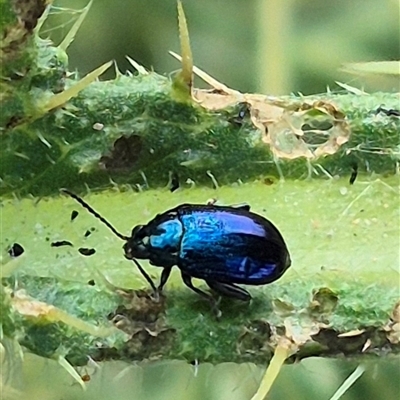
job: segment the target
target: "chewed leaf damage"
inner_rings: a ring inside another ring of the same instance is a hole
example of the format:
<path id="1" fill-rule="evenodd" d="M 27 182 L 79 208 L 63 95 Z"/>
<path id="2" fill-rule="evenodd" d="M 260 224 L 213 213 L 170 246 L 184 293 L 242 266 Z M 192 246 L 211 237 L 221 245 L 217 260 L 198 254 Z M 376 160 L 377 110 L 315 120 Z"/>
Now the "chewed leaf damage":
<path id="1" fill-rule="evenodd" d="M 349 124 L 344 113 L 340 111 L 334 103 L 323 100 L 314 101 L 285 99 L 256 94 L 244 94 L 236 90 L 231 89 L 216 80 L 195 66 L 193 72 L 213 87 L 211 90 L 193 89 L 193 99 L 204 108 L 211 110 L 218 110 L 241 103 L 247 103 L 252 123 L 261 132 L 262 142 L 269 146 L 275 157 L 285 159 L 294 159 L 302 157 L 309 159 L 315 159 L 319 157 L 336 153 L 343 144 L 349 141 L 351 132 Z M 169 52 L 175 57 L 181 59 L 176 53 Z"/>

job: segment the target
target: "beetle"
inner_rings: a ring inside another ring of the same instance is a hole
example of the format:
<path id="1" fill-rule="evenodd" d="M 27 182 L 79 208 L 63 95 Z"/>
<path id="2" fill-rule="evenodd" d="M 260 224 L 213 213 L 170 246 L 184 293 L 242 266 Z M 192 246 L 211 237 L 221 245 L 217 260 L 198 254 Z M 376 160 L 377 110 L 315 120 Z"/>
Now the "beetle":
<path id="1" fill-rule="evenodd" d="M 131 236 L 122 235 L 105 219 L 81 198 L 68 190 L 61 190 L 74 199 L 108 227 L 116 236 L 125 241 L 123 248 L 125 257 L 134 262 L 157 296 L 161 293 L 168 280 L 173 266 L 177 266 L 180 270 L 183 283 L 198 294 L 210 301 L 215 312 L 220 315 L 215 298 L 192 284 L 192 278 L 202 279 L 217 294 L 244 301 L 252 299 L 249 292 L 236 284 L 263 285 L 278 280 L 291 265 L 289 252 L 282 236 L 277 228 L 267 219 L 250 211 L 249 205 L 226 206 L 191 204 L 183 204 L 159 214 L 147 224 L 135 226 L 132 230 Z M 163 268 L 158 287 L 136 259 L 149 260 L 150 264 Z"/>

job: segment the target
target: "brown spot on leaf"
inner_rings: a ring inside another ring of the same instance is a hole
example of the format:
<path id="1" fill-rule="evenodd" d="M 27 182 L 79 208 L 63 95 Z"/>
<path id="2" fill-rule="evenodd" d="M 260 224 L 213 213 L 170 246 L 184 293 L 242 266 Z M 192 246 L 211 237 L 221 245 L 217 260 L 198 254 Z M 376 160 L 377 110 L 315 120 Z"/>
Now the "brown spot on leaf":
<path id="1" fill-rule="evenodd" d="M 32 31 L 36 26 L 39 19 L 45 10 L 46 7 L 49 2 L 48 0 L 14 0 L 13 3 L 14 9 L 19 19 L 24 25 L 25 29 L 28 31 Z"/>
<path id="2" fill-rule="evenodd" d="M 391 318 L 394 321 L 392 322 L 400 323 L 400 301 L 398 301 L 395 305 L 392 311 Z"/>
<path id="3" fill-rule="evenodd" d="M 193 90 L 193 99 L 205 108 L 211 110 L 217 110 L 245 102 L 248 106 L 251 120 L 256 128 L 262 133 L 262 141 L 269 146 L 275 157 L 286 159 L 294 159 L 302 157 L 309 159 L 315 159 L 319 157 L 336 153 L 342 145 L 350 139 L 350 128 L 344 114 L 333 103 L 324 100 L 294 99 L 285 99 L 255 94 L 243 94 L 222 84 L 204 72 L 195 67 L 194 72 L 213 87 L 213 90 L 203 90 L 199 89 Z"/>
<path id="4" fill-rule="evenodd" d="M 233 105 L 238 102 L 235 96 L 230 96 L 216 89 L 211 90 L 193 89 L 193 96 L 197 103 L 198 103 L 205 108 L 209 110 L 217 110 L 225 108 Z"/>
<path id="5" fill-rule="evenodd" d="M 339 298 L 335 292 L 328 288 L 324 287 L 313 291 L 312 299 L 308 308 L 312 316 L 317 316 L 331 314 L 335 309 L 338 303 Z"/>
<path id="6" fill-rule="evenodd" d="M 393 309 L 390 317 L 390 321 L 385 325 L 383 329 L 387 333 L 387 337 L 390 342 L 390 343 L 399 345 L 400 341 L 400 301 L 398 301 L 395 305 Z"/>
<path id="7" fill-rule="evenodd" d="M 117 172 L 130 171 L 135 164 L 138 160 L 142 149 L 142 140 L 140 136 L 136 135 L 130 136 L 123 136 L 116 140 L 110 154 L 102 156 L 100 159 L 100 165 L 105 169 L 112 172 L 113 171 Z"/>
<path id="8" fill-rule="evenodd" d="M 275 156 L 279 158 L 292 159 L 303 157 L 310 159 L 315 159 L 319 157 L 337 152 L 340 147 L 349 140 L 350 134 L 350 129 L 344 115 L 338 110 L 334 104 L 320 100 L 315 102 L 309 102 L 305 101 L 297 104 L 292 104 L 282 105 L 281 114 L 274 119 L 261 119 L 258 117 L 259 113 L 254 113 L 253 121 L 260 129 L 260 124 L 265 127 L 265 133 L 263 137 L 263 141 L 268 144 Z"/>
<path id="9" fill-rule="evenodd" d="M 8 121 L 7 120 L 6 127 L 7 129 L 11 129 L 17 126 L 23 119 L 21 116 L 13 115 L 13 117 L 12 115 Z"/>
<path id="10" fill-rule="evenodd" d="M 373 328 L 368 328 L 364 330 L 364 332 L 355 336 L 339 336 L 340 334 L 332 328 L 322 328 L 318 333 L 312 336 L 313 340 L 321 344 L 326 348 L 326 352 L 332 354 L 345 353 L 343 354 L 359 353 L 367 351 L 366 345 L 373 348 L 383 348 L 387 343 L 387 339 L 385 336 L 385 332 L 381 330 L 377 330 Z"/>
<path id="11" fill-rule="evenodd" d="M 129 358 L 141 360 L 151 357 L 156 358 L 158 353 L 165 354 L 165 348 L 170 347 L 175 339 L 175 330 L 167 325 L 165 321 L 165 314 L 166 302 L 165 297 L 161 295 L 157 301 L 149 295 L 148 291 L 143 290 L 129 291 L 124 291 L 120 290 L 119 292 L 126 300 L 125 304 L 118 307 L 116 311 L 108 316 L 117 328 L 130 335 L 125 351 Z"/>
<path id="12" fill-rule="evenodd" d="M 267 345 L 272 333 L 270 324 L 265 320 L 255 320 L 250 322 L 244 327 L 242 332 L 239 337 L 237 344 L 237 351 L 241 354 L 248 353 L 246 354 L 251 354 L 261 351 L 265 346 L 265 350 L 268 351 Z"/>
<path id="13" fill-rule="evenodd" d="M 158 318 L 164 314 L 166 305 L 166 298 L 161 293 L 158 300 L 155 300 L 147 290 L 124 291 L 120 289 L 118 293 L 126 299 L 126 302 L 115 311 L 115 314 L 110 316 L 111 320 L 116 315 L 124 316 L 133 322 L 142 323 L 154 323 Z"/>
<path id="14" fill-rule="evenodd" d="M 0 48 L 0 57 L 3 62 L 16 59 L 24 49 L 25 44 L 36 26 L 39 19 L 42 15 L 48 3 L 48 0 L 13 0 L 11 3 L 14 12 L 17 19 L 16 21 L 4 27 Z"/>

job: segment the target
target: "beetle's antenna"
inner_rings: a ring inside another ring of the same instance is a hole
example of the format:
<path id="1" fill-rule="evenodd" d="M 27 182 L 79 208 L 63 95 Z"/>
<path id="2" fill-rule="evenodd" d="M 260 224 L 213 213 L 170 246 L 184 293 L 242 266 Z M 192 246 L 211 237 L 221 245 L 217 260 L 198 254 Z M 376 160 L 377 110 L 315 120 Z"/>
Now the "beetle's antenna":
<path id="1" fill-rule="evenodd" d="M 131 238 L 120 233 L 103 217 L 96 211 L 87 203 L 80 197 L 72 192 L 66 189 L 60 189 L 61 192 L 67 194 L 75 200 L 84 208 L 107 226 L 116 236 L 125 241 L 127 241 Z M 138 262 L 134 258 L 132 260 L 136 265 L 141 273 L 154 291 L 156 298 L 158 298 L 158 291 L 153 281 L 150 277 Z"/>
<path id="2" fill-rule="evenodd" d="M 93 215 L 109 228 L 116 236 L 125 241 L 128 241 L 130 238 L 127 236 L 123 235 L 116 230 L 111 224 L 80 197 L 72 192 L 66 189 L 60 189 L 60 191 L 70 196 L 71 197 L 90 213 Z"/>

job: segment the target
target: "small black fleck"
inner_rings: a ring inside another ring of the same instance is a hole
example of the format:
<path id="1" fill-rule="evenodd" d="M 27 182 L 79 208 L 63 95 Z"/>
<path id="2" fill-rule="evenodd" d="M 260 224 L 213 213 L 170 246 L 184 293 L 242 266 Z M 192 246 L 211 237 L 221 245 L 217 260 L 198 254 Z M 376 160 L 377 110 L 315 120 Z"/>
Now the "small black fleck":
<path id="1" fill-rule="evenodd" d="M 68 246 L 73 246 L 73 244 L 71 242 L 64 240 L 60 241 L 56 241 L 51 243 L 51 247 L 55 247 Z"/>
<path id="2" fill-rule="evenodd" d="M 112 151 L 100 158 L 100 168 L 113 172 L 130 172 L 137 162 L 142 152 L 143 144 L 142 138 L 138 135 L 133 134 L 129 136 L 123 136 L 119 138 L 114 142 Z"/>
<path id="3" fill-rule="evenodd" d="M 91 376 L 89 374 L 85 374 L 81 376 L 81 378 L 83 382 L 87 382 L 91 380 Z"/>
<path id="4" fill-rule="evenodd" d="M 14 258 L 17 257 L 18 257 L 24 253 L 24 249 L 20 244 L 16 243 L 15 243 L 9 248 L 8 252 L 10 256 Z"/>
<path id="5" fill-rule="evenodd" d="M 391 116 L 400 117 L 400 111 L 395 109 L 386 109 L 382 107 L 378 107 L 377 111 L 376 109 L 376 114 L 381 113 L 385 114 L 387 116 Z"/>
<path id="6" fill-rule="evenodd" d="M 85 235 L 84 233 L 84 237 L 87 237 L 91 235 L 92 231 L 90 230 L 86 230 Z"/>
<path id="7" fill-rule="evenodd" d="M 263 180 L 263 182 L 264 184 L 269 186 L 274 184 L 276 180 L 274 179 L 276 178 L 269 177 L 265 177 Z"/>
<path id="8" fill-rule="evenodd" d="M 177 173 L 175 172 L 170 172 L 170 192 L 172 193 L 177 190 L 180 186 L 179 177 Z"/>
<path id="9" fill-rule="evenodd" d="M 85 256 L 90 256 L 96 253 L 95 249 L 91 248 L 80 248 L 78 249 L 79 253 L 80 253 Z"/>
<path id="10" fill-rule="evenodd" d="M 95 282 L 94 279 L 92 279 L 88 281 L 88 285 L 93 286 L 95 286 Z"/>
<path id="11" fill-rule="evenodd" d="M 245 119 L 249 117 L 250 115 L 250 107 L 248 103 L 243 102 L 238 104 L 238 110 L 237 115 L 230 119 L 229 121 L 233 124 L 239 127 L 243 125 Z"/>
<path id="12" fill-rule="evenodd" d="M 358 166 L 355 162 L 352 166 L 352 171 L 349 182 L 351 186 L 352 185 L 353 185 L 357 177 L 358 173 Z"/>
<path id="13" fill-rule="evenodd" d="M 71 213 L 71 218 L 70 216 L 71 222 L 78 216 L 79 212 L 75 210 L 74 209 Z"/>

